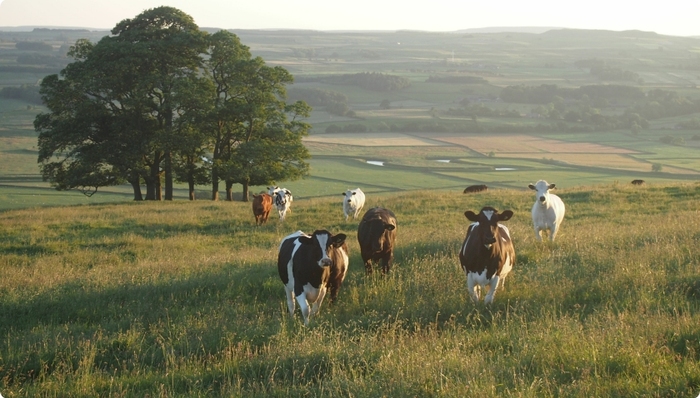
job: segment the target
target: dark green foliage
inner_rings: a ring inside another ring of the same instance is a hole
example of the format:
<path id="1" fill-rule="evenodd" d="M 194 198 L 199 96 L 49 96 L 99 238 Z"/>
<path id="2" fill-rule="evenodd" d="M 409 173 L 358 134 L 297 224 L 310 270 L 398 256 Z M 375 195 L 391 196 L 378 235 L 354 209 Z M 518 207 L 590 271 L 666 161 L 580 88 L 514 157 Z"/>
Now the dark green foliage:
<path id="1" fill-rule="evenodd" d="M 51 45 L 46 43 L 40 42 L 22 41 L 16 43 L 15 47 L 19 50 L 26 51 L 41 51 L 43 52 L 48 51 L 52 51 L 53 49 Z"/>
<path id="2" fill-rule="evenodd" d="M 18 87 L 3 87 L 0 91 L 0 97 L 10 99 L 21 100 L 32 104 L 41 105 L 43 102 L 41 96 L 39 92 L 39 87 L 30 85 L 23 85 Z"/>
<path id="3" fill-rule="evenodd" d="M 487 83 L 487 80 L 481 77 L 475 76 L 453 75 L 443 75 L 439 76 L 430 76 L 425 82 L 432 83 L 459 84 L 483 84 Z"/>

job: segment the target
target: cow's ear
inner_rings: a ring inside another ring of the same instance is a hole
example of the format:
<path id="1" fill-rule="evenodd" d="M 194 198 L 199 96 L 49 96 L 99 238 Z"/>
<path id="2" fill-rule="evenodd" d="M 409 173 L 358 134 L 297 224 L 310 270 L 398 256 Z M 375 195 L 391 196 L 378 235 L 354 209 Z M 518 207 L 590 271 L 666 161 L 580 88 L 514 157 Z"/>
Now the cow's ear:
<path id="1" fill-rule="evenodd" d="M 473 212 L 474 211 L 469 210 L 464 213 L 464 214 L 467 219 L 471 221 L 476 222 L 478 221 L 478 215 Z"/>
<path id="2" fill-rule="evenodd" d="M 537 190 L 536 189 L 535 185 L 531 184 L 529 184 L 528 187 L 533 190 Z"/>
<path id="3" fill-rule="evenodd" d="M 514 213 L 512 212 L 514 211 L 509 210 L 506 210 L 499 214 L 499 221 L 505 221 L 510 220 Z"/>
<path id="4" fill-rule="evenodd" d="M 343 245 L 344 244 L 347 237 L 345 234 L 341 233 L 338 234 L 332 237 L 332 243 L 335 247 L 339 247 Z"/>
<path id="5" fill-rule="evenodd" d="M 548 185 L 548 189 L 553 189 L 555 188 L 555 184 L 553 183 Z"/>
<path id="6" fill-rule="evenodd" d="M 391 231 L 393 231 L 395 229 L 395 225 L 387 223 L 385 223 L 384 226 L 385 229 Z"/>
<path id="7" fill-rule="evenodd" d="M 305 236 L 301 236 L 300 235 L 299 240 L 302 244 L 313 244 L 313 238 L 311 237 Z"/>

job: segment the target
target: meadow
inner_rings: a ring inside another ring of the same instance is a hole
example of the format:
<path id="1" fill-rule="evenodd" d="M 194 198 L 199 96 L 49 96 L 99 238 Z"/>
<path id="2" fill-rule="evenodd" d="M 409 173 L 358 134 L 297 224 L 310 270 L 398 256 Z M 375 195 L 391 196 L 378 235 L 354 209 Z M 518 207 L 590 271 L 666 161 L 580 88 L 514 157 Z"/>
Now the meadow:
<path id="1" fill-rule="evenodd" d="M 568 88 L 605 83 L 576 62 L 595 58 L 640 77 L 630 84 L 647 91 L 661 88 L 698 100 L 697 38 L 675 38 L 643 32 L 562 31 L 539 34 L 511 32 L 490 33 L 250 31 L 233 31 L 270 65 L 286 67 L 295 77 L 295 87 L 342 93 L 355 116 L 337 116 L 316 105 L 308 121 L 314 128 L 304 142 L 312 156 L 307 179 L 276 182 L 294 192 L 292 212 L 282 224 L 273 216 L 267 225 L 256 228 L 250 206 L 235 191 L 235 202 L 211 202 L 208 186 L 198 186 L 197 201 L 189 202 L 186 188 L 177 186 L 174 202 L 133 202 L 130 186 L 106 187 L 90 198 L 76 191 L 58 192 L 40 178 L 33 120 L 43 106 L 0 97 L 0 393 L 4 397 L 266 397 L 270 396 L 427 397 L 586 397 L 595 396 L 694 397 L 700 393 L 700 280 L 698 242 L 700 238 L 698 129 L 688 128 L 700 113 L 652 119 L 648 128 L 575 132 L 550 128 L 552 123 L 528 116 L 539 105 L 505 103 L 496 99 L 504 86 L 552 84 Z M 284 236 L 299 229 L 310 232 L 318 228 L 349 234 L 350 272 L 335 304 L 326 303 L 308 328 L 299 315 L 289 317 L 276 268 L 277 245 Z M 518 263 L 491 307 L 470 302 L 457 254 L 468 224 L 463 212 L 487 205 L 516 212 L 508 224 L 514 239 Z M 365 277 L 356 240 L 357 221 L 344 222 L 340 193 L 359 186 L 367 195 L 368 207 L 382 205 L 395 211 L 399 224 L 395 266 L 389 275 Z M 36 84 L 47 73 L 41 65 L 18 65 L 17 41 L 41 41 L 52 44 L 55 58 L 78 38 L 97 40 L 108 32 L 42 30 L 35 32 L 0 32 L 0 88 Z M 529 212 L 534 198 L 527 185 L 541 179 L 555 184 L 568 213 L 555 243 L 536 243 Z M 323 77 L 371 71 L 405 77 L 412 86 L 395 92 L 380 92 L 323 81 Z M 522 118 L 445 116 L 466 101 L 498 110 L 516 110 Z M 482 76 L 486 82 L 463 84 L 429 83 L 428 78 L 441 75 Z M 470 196 L 460 193 L 467 185 L 487 183 L 489 191 Z M 344 128 L 359 124 L 368 128 L 365 132 L 328 133 L 329 127 Z M 621 105 L 613 101 L 601 110 L 607 114 L 621 113 Z M 505 132 L 469 132 L 474 123 Z M 408 132 L 395 128 L 408 123 L 429 127 Z M 680 139 L 681 145 L 660 142 L 667 135 Z M 464 130 L 445 132 L 445 126 L 465 126 Z M 639 188 L 628 184 L 632 179 L 646 180 Z"/>
<path id="2" fill-rule="evenodd" d="M 3 397 L 225 397 L 313 396 L 556 397 L 622 396 L 668 397 L 695 396 L 700 392 L 700 254 L 697 243 L 700 229 L 699 183 L 645 185 L 611 184 L 557 190 L 567 205 L 567 216 L 555 243 L 536 243 L 528 212 L 535 197 L 520 190 L 498 189 L 474 195 L 448 195 L 424 190 L 410 193 L 368 194 L 367 207 L 382 205 L 397 213 L 398 227 L 395 265 L 389 275 L 365 276 L 356 239 L 357 221 L 344 221 L 340 196 L 296 200 L 284 224 L 272 217 L 266 226 L 256 227 L 249 204 L 238 202 L 194 202 L 101 204 L 13 210 L 0 213 L 0 388 Z M 310 232 L 318 227 L 348 234 L 351 268 L 335 304 L 325 303 L 307 328 L 298 312 L 290 318 L 276 267 L 277 247 L 282 237 L 298 229 Z M 514 210 L 515 216 L 507 223 L 514 240 L 518 262 L 491 306 L 470 302 L 457 254 L 468 224 L 462 212 L 487 205 Z"/>

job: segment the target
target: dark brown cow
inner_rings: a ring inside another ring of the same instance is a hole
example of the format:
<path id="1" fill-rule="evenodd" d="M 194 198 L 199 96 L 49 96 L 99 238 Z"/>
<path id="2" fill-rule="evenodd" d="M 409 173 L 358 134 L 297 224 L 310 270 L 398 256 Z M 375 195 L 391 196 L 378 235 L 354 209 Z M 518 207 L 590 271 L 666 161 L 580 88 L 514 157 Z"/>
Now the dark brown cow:
<path id="1" fill-rule="evenodd" d="M 461 266 L 466 275 L 468 291 L 474 303 L 479 302 L 481 290 L 488 284 L 490 289 L 484 299 L 485 304 L 492 303 L 499 285 L 503 285 L 505 278 L 515 264 L 515 252 L 507 227 L 498 222 L 503 221 L 508 221 L 514 213 L 509 210 L 499 213 L 494 207 L 483 207 L 478 214 L 466 210 L 465 215 L 471 222 L 459 254 Z"/>
<path id="2" fill-rule="evenodd" d="M 636 185 L 640 185 L 644 184 L 645 181 L 640 179 L 636 179 L 631 181 L 631 184 Z"/>
<path id="3" fill-rule="evenodd" d="M 269 214 L 272 208 L 272 197 L 266 193 L 262 193 L 258 195 L 253 194 L 252 210 L 256 221 L 256 225 L 261 225 L 267 222 Z"/>
<path id="4" fill-rule="evenodd" d="M 467 187 L 463 192 L 464 193 L 475 193 L 482 192 L 487 190 L 487 186 L 482 184 L 480 185 L 472 185 Z"/>
<path id="5" fill-rule="evenodd" d="M 358 241 L 360 246 L 362 258 L 365 266 L 366 274 L 373 273 L 372 262 L 377 262 L 381 260 L 383 274 L 389 272 L 393 258 L 393 252 L 396 236 L 397 221 L 393 212 L 387 209 L 380 207 L 375 207 L 368 210 L 364 215 L 358 226 Z"/>

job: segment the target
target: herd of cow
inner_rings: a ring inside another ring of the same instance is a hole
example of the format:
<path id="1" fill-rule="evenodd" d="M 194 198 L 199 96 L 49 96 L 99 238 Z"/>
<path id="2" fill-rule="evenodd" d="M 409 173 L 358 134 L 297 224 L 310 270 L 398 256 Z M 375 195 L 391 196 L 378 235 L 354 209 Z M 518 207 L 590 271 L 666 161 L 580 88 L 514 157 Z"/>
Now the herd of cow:
<path id="1" fill-rule="evenodd" d="M 289 314 L 294 316 L 295 302 L 299 304 L 306 325 L 318 311 L 328 291 L 331 302 L 335 301 L 348 269 L 349 257 L 346 234 L 340 233 L 335 235 L 323 228 L 310 234 L 297 231 L 283 238 L 279 246 L 278 261 L 278 271 L 285 288 Z M 514 215 L 510 209 L 500 212 L 495 208 L 486 206 L 476 213 L 468 209 L 464 214 L 471 223 L 459 253 L 461 266 L 466 275 L 469 295 L 477 303 L 481 298 L 481 290 L 489 287 L 483 302 L 492 303 L 496 293 L 515 263 L 515 252 L 508 228 L 501 223 L 508 220 Z M 375 207 L 366 211 L 359 222 L 357 236 L 366 273 L 371 275 L 374 263 L 381 263 L 383 273 L 390 272 L 397 229 L 397 218 L 391 210 L 381 207 Z M 554 240 L 564 218 L 565 208 L 563 201 L 550 191 L 556 186 L 540 179 L 536 184 L 530 184 L 529 188 L 536 191 L 536 199 L 532 209 L 532 219 L 537 240 L 542 241 L 542 233 L 549 231 L 549 241 Z M 253 211 L 257 225 L 265 223 L 274 203 L 282 222 L 292 201 L 292 194 L 288 189 L 268 186 L 268 193 L 254 194 Z M 365 204 L 365 194 L 358 188 L 343 193 L 343 209 L 346 221 L 351 217 L 356 220 Z"/>

